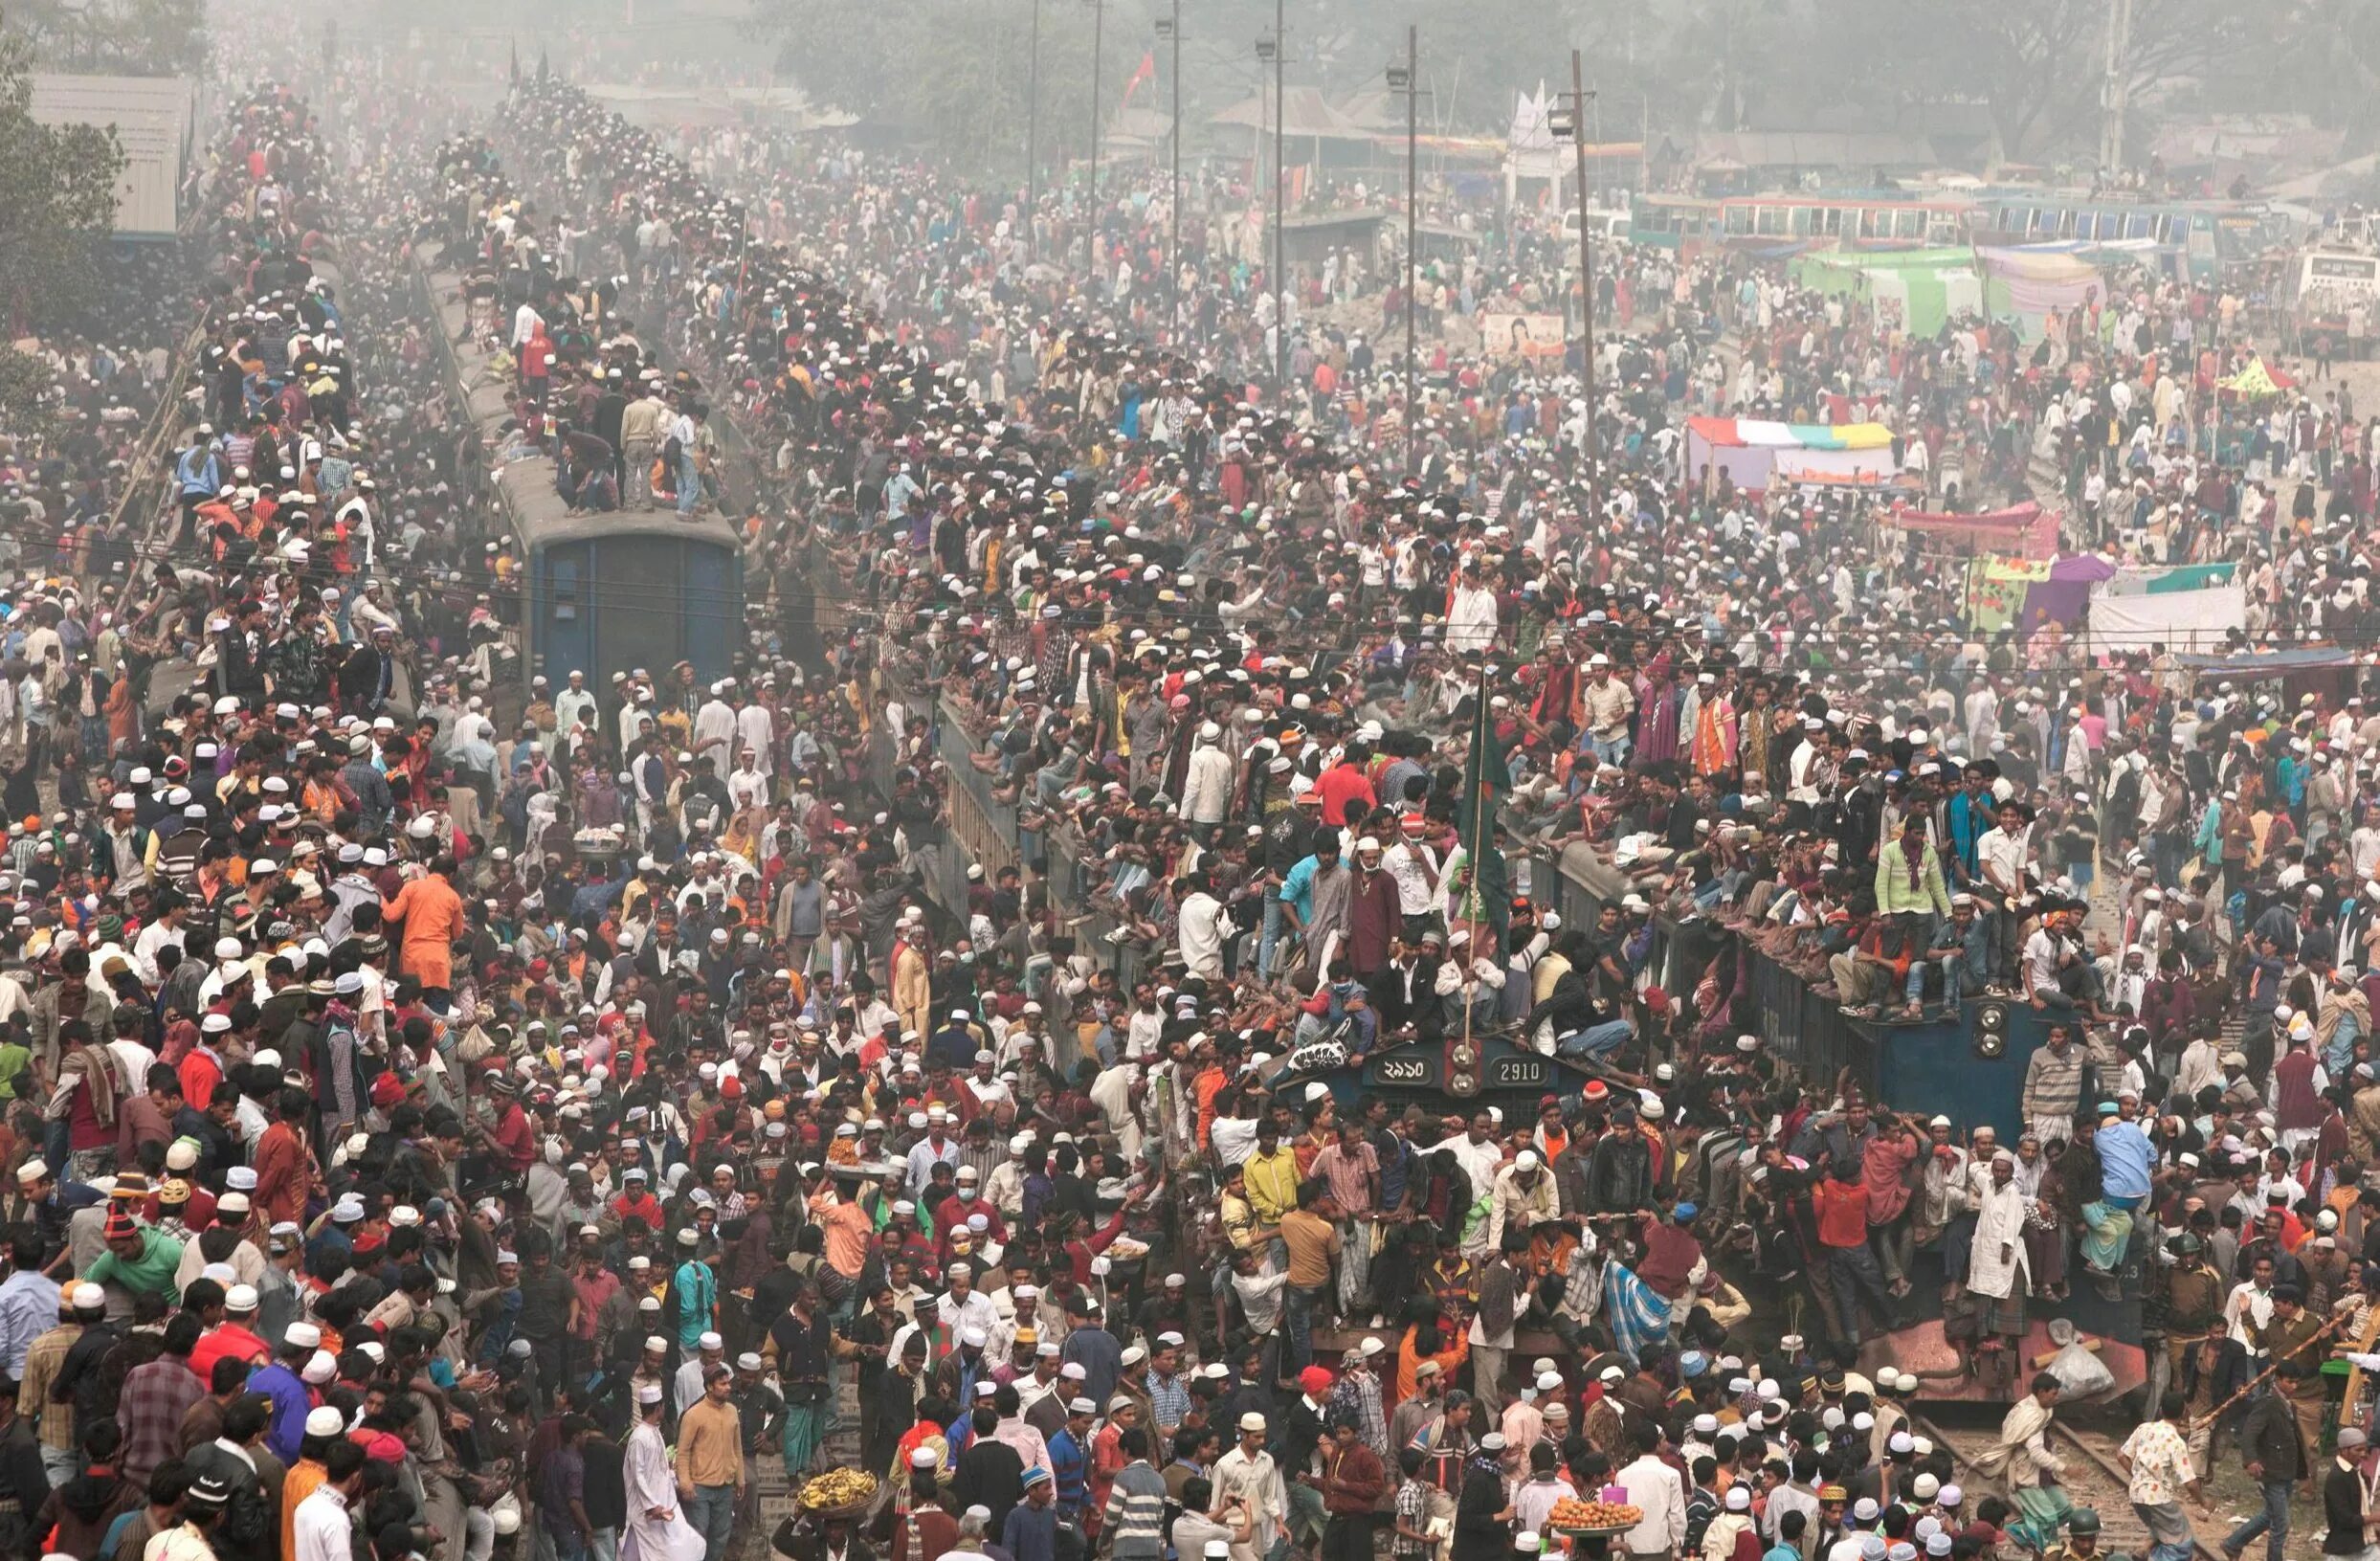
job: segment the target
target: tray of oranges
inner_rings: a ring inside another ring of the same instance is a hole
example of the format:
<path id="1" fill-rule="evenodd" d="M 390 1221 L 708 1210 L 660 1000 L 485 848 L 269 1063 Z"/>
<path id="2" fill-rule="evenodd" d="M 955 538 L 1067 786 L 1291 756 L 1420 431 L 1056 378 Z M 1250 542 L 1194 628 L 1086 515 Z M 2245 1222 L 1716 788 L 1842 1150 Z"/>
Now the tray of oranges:
<path id="1" fill-rule="evenodd" d="M 1547 1516 L 1546 1527 L 1571 1537 L 1605 1535 L 1626 1531 L 1637 1526 L 1643 1519 L 1642 1509 L 1634 1505 L 1599 1500 L 1564 1498 L 1556 1504 Z"/>

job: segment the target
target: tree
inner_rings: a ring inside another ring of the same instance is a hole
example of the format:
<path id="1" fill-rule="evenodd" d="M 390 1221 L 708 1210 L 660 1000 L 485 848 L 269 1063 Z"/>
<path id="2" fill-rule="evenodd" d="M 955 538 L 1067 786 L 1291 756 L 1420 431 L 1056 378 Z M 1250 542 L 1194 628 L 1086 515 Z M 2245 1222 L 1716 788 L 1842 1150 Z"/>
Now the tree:
<path id="1" fill-rule="evenodd" d="M 99 253 L 109 240 L 117 210 L 117 183 L 125 162 L 112 129 L 86 125 L 53 127 L 35 123 L 31 114 L 30 43 L 11 33 L 0 33 L 0 307 L 12 333 L 48 328 L 79 309 L 100 283 Z"/>
<path id="2" fill-rule="evenodd" d="M 780 68 L 822 105 L 840 106 L 907 131 L 931 149 L 978 173 L 993 171 L 1023 185 L 1034 0 L 923 0 L 907 6 L 883 6 L 869 0 L 754 0 L 753 30 L 778 46 Z M 1040 153 L 1044 168 L 1088 150 L 1092 33 L 1088 6 L 1074 0 L 1040 0 Z M 1131 0 L 1108 0 L 1101 91 L 1111 116 L 1148 34 L 1147 18 Z"/>
<path id="3" fill-rule="evenodd" d="M 2061 148 L 2095 145 L 2105 70 L 2106 0 L 1996 0 L 1986 6 L 1963 0 L 1879 0 L 1867 16 L 1876 63 L 1887 66 L 1886 79 L 1975 94 L 1989 102 L 2006 158 L 2024 161 Z M 2252 17 L 2226 0 L 2136 0 L 2124 67 L 2131 101 L 2140 102 L 2152 88 L 2195 75 L 2234 56 L 2251 41 Z"/>
<path id="4" fill-rule="evenodd" d="M 206 68 L 204 0 L 18 0 L 8 11 L 8 30 L 23 34 L 31 46 L 33 58 L 43 66 L 83 74 L 156 77 L 200 74 Z"/>

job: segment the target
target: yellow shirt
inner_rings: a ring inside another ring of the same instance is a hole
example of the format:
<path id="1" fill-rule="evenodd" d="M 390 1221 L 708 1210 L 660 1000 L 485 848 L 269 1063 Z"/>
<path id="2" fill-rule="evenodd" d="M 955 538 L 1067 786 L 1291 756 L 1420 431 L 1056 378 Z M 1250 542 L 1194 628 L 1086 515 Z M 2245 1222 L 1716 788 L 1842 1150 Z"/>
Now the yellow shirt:
<path id="1" fill-rule="evenodd" d="M 713 1401 L 707 1394 L 686 1410 L 680 1418 L 675 1468 L 681 1482 L 700 1487 L 742 1485 L 745 1474 L 741 1438 L 741 1416 L 733 1404 Z"/>
<path id="2" fill-rule="evenodd" d="M 1299 1172 L 1294 1149 L 1281 1144 L 1270 1154 L 1256 1152 L 1244 1163 L 1245 1185 L 1250 1205 L 1260 1224 L 1278 1227 L 1286 1214 L 1296 1208 Z"/>

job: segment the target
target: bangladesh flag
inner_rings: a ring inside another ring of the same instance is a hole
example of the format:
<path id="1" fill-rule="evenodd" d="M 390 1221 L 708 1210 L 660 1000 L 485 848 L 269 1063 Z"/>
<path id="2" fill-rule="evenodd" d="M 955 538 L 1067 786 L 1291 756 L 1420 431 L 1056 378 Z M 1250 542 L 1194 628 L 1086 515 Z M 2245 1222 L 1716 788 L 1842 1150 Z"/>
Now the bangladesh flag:
<path id="1" fill-rule="evenodd" d="M 1513 788 L 1502 745 L 1496 735 L 1484 675 L 1477 694 L 1457 818 L 1458 836 L 1473 872 L 1466 910 L 1496 928 L 1500 939 L 1508 923 L 1510 899 L 1505 860 L 1493 840 L 1497 808 Z"/>

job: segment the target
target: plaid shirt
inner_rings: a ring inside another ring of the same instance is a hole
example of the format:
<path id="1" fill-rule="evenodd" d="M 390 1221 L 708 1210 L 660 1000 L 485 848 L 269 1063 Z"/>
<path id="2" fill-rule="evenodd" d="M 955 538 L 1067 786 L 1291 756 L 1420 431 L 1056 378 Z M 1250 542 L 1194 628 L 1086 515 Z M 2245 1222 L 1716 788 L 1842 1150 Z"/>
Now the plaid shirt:
<path id="1" fill-rule="evenodd" d="M 1163 1377 L 1152 1368 L 1145 1373 L 1144 1383 L 1150 1401 L 1152 1417 L 1159 1429 L 1169 1435 L 1189 1413 L 1191 1403 L 1188 1383 L 1179 1371 L 1170 1379 Z"/>
<path id="2" fill-rule="evenodd" d="M 207 1392 L 185 1359 L 164 1356 L 134 1369 L 125 1378 L 116 1413 L 124 1434 L 121 1466 L 126 1479 L 140 1485 L 164 1462 L 180 1455 L 180 1426 L 189 1408 Z"/>
<path id="3" fill-rule="evenodd" d="M 25 1372 L 20 1384 L 20 1412 L 38 1416 L 38 1439 L 43 1446 L 69 1451 L 76 1450 L 73 1407 L 51 1403 L 50 1393 L 69 1349 L 84 1331 L 80 1324 L 60 1324 L 39 1336 L 28 1351 Z"/>

